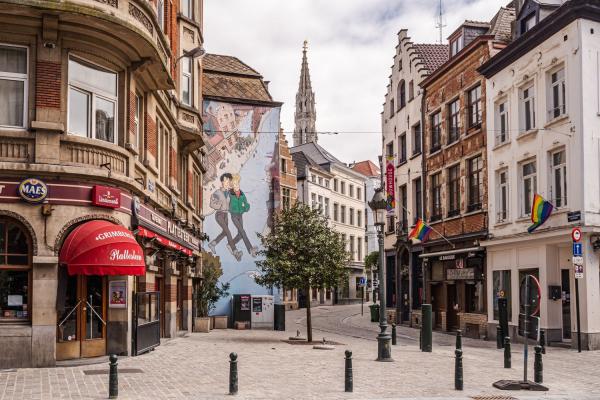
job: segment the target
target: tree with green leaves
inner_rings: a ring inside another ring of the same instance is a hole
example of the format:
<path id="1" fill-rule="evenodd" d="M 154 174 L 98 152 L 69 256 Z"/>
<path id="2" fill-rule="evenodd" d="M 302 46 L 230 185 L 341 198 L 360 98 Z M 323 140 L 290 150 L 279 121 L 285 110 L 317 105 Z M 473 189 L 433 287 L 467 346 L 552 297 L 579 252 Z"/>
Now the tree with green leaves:
<path id="1" fill-rule="evenodd" d="M 365 269 L 370 270 L 375 270 L 378 268 L 379 258 L 379 252 L 377 251 L 373 251 L 366 256 L 364 260 Z"/>
<path id="2" fill-rule="evenodd" d="M 206 253 L 204 257 L 202 273 L 203 279 L 198 292 L 197 303 L 198 315 L 201 317 L 208 317 L 210 313 L 214 310 L 216 304 L 220 299 L 229 295 L 229 291 L 230 283 L 223 283 L 219 284 L 218 280 L 222 276 L 223 272 L 221 266 L 220 260 L 216 257 Z"/>
<path id="3" fill-rule="evenodd" d="M 291 208 L 282 212 L 275 220 L 274 227 L 270 233 L 266 235 L 259 234 L 263 249 L 258 253 L 265 258 L 255 262 L 260 273 L 255 278 L 257 283 L 263 286 L 303 290 L 310 294 L 310 288 L 328 289 L 343 284 L 347 284 L 348 275 L 347 264 L 351 258 L 346 249 L 346 244 L 342 237 L 329 226 L 327 218 L 315 210 L 304 204 L 298 202 Z M 306 315 L 307 319 L 307 341 L 312 342 L 312 326 L 310 301 L 307 301 Z"/>

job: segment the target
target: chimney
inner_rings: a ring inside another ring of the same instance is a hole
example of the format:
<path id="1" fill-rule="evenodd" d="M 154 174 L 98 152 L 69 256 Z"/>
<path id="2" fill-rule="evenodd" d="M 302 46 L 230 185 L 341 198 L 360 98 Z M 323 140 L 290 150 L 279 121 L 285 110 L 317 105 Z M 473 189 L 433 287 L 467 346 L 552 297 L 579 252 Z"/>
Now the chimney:
<path id="1" fill-rule="evenodd" d="M 513 0 L 512 5 L 515 9 L 515 18 L 516 19 L 511 22 L 511 32 L 512 40 L 514 40 L 517 38 L 519 30 L 518 21 L 518 15 L 523 6 L 523 1 L 525 0 Z"/>
<path id="2" fill-rule="evenodd" d="M 269 90 L 269 85 L 270 81 L 263 81 L 264 84 L 267 90 Z"/>

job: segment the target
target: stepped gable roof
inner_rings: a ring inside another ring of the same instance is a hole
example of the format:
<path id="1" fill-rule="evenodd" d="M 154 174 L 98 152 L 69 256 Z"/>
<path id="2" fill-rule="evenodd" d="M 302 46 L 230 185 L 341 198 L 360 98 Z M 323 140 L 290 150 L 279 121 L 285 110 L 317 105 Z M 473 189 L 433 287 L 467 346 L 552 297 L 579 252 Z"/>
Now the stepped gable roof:
<path id="1" fill-rule="evenodd" d="M 449 46 L 446 44 L 414 44 L 412 46 L 419 55 L 429 73 L 434 71 L 446 62 L 449 58 Z"/>
<path id="2" fill-rule="evenodd" d="M 274 103 L 273 99 L 262 76 L 255 70 L 235 57 L 229 56 L 210 54 L 206 54 L 203 59 L 203 96 L 207 98 L 215 98 L 225 100 L 237 100 L 248 103 L 256 102 L 265 103 Z"/>
<path id="3" fill-rule="evenodd" d="M 365 160 L 367 161 L 362 161 L 354 164 L 351 168 L 355 171 L 364 175 L 368 177 L 376 177 L 380 176 L 380 171 L 378 167 L 370 160 Z"/>

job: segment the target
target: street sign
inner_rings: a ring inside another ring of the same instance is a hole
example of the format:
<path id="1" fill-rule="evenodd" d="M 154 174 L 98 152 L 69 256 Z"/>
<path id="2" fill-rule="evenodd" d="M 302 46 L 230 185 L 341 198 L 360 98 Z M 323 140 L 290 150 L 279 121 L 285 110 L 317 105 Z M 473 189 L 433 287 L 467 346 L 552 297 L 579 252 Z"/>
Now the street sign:
<path id="1" fill-rule="evenodd" d="M 573 242 L 578 242 L 581 240 L 582 234 L 581 229 L 577 227 L 572 229 L 572 238 Z"/>
<path id="2" fill-rule="evenodd" d="M 567 216 L 568 222 L 573 222 L 580 221 L 581 219 L 581 211 L 575 211 L 571 212 L 568 212 Z"/>
<path id="3" fill-rule="evenodd" d="M 373 280 L 373 287 L 378 287 L 379 285 L 379 280 L 375 279 L 377 280 Z"/>
<path id="4" fill-rule="evenodd" d="M 583 244 L 581 243 L 573 243 L 573 256 L 575 257 L 579 257 L 583 256 Z"/>
<path id="5" fill-rule="evenodd" d="M 575 274 L 575 278 L 578 279 L 582 279 L 583 277 L 583 265 L 579 265 L 577 264 L 575 265 L 574 266 Z"/>
<path id="6" fill-rule="evenodd" d="M 578 265 L 582 266 L 584 261 L 583 257 L 581 256 L 573 256 L 572 259 L 572 261 L 574 265 Z"/>
<path id="7" fill-rule="evenodd" d="M 366 284 L 366 278 L 364 277 L 360 277 L 359 280 L 359 285 L 360 287 L 364 287 Z"/>

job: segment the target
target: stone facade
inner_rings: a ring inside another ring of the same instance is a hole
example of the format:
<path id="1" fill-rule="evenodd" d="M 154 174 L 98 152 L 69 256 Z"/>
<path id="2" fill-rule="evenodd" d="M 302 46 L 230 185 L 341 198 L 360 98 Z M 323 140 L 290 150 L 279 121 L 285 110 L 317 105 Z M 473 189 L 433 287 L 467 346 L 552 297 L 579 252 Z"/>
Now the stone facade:
<path id="1" fill-rule="evenodd" d="M 17 105 L 24 118 L 15 118 L 4 97 L 0 111 L 0 195 L 0 217 L 3 223 L 17 226 L 23 234 L 16 241 L 27 248 L 28 264 L 22 267 L 31 282 L 28 295 L 18 299 L 24 303 L 16 312 L 14 304 L 0 304 L 4 309 L 0 321 L 0 346 L 11 350 L 0 355 L 0 368 L 54 366 L 57 360 L 84 357 L 87 334 L 80 305 L 75 306 L 77 333 L 61 339 L 62 324 L 70 317 L 58 310 L 65 282 L 71 282 L 59 260 L 62 244 L 75 227 L 94 220 L 106 220 L 130 230 L 144 250 L 147 272 L 145 276 L 77 276 L 77 283 L 91 287 L 90 279 L 98 278 L 102 317 L 101 344 L 95 355 L 114 354 L 133 355 L 133 298 L 139 291 L 156 289 L 144 285 L 159 276 L 168 283 L 160 292 L 165 302 L 160 319 L 169 321 L 161 336 L 174 337 L 181 331 L 191 331 L 192 309 L 191 293 L 193 280 L 198 281 L 201 271 L 202 202 L 203 144 L 199 106 L 202 97 L 193 85 L 198 83 L 200 64 L 197 59 L 189 62 L 189 86 L 184 87 L 182 54 L 201 44 L 201 1 L 193 2 L 190 18 L 178 18 L 179 2 L 153 2 L 130 0 L 98 2 L 89 0 L 48 4 L 32 1 L 0 2 L 0 18 L 6 21 L 0 28 L 0 51 L 16 60 L 24 60 L 22 74 L 24 103 Z M 28 178 L 34 178 L 46 183 L 48 196 L 43 204 L 30 204 L 18 195 L 19 182 Z M 98 186 L 117 192 L 121 206 L 113 209 L 93 204 L 93 193 Z M 107 289 L 113 281 L 125 282 L 127 301 L 124 308 L 109 307 Z M 141 235 L 139 227 L 144 225 L 137 214 L 140 208 L 152 213 L 154 221 L 146 222 L 145 228 L 161 236 L 172 248 Z M 79 296 L 85 289 L 67 289 L 67 296 Z M 189 29 L 196 39 L 182 38 L 179 31 Z M 17 273 L 14 267 L 2 264 L 0 269 Z M 164 10 L 156 10 L 157 4 L 164 4 Z M 155 268 L 159 260 L 165 267 Z M 186 251 L 173 251 L 178 246 Z M 16 316 L 18 321 L 5 321 Z"/>

